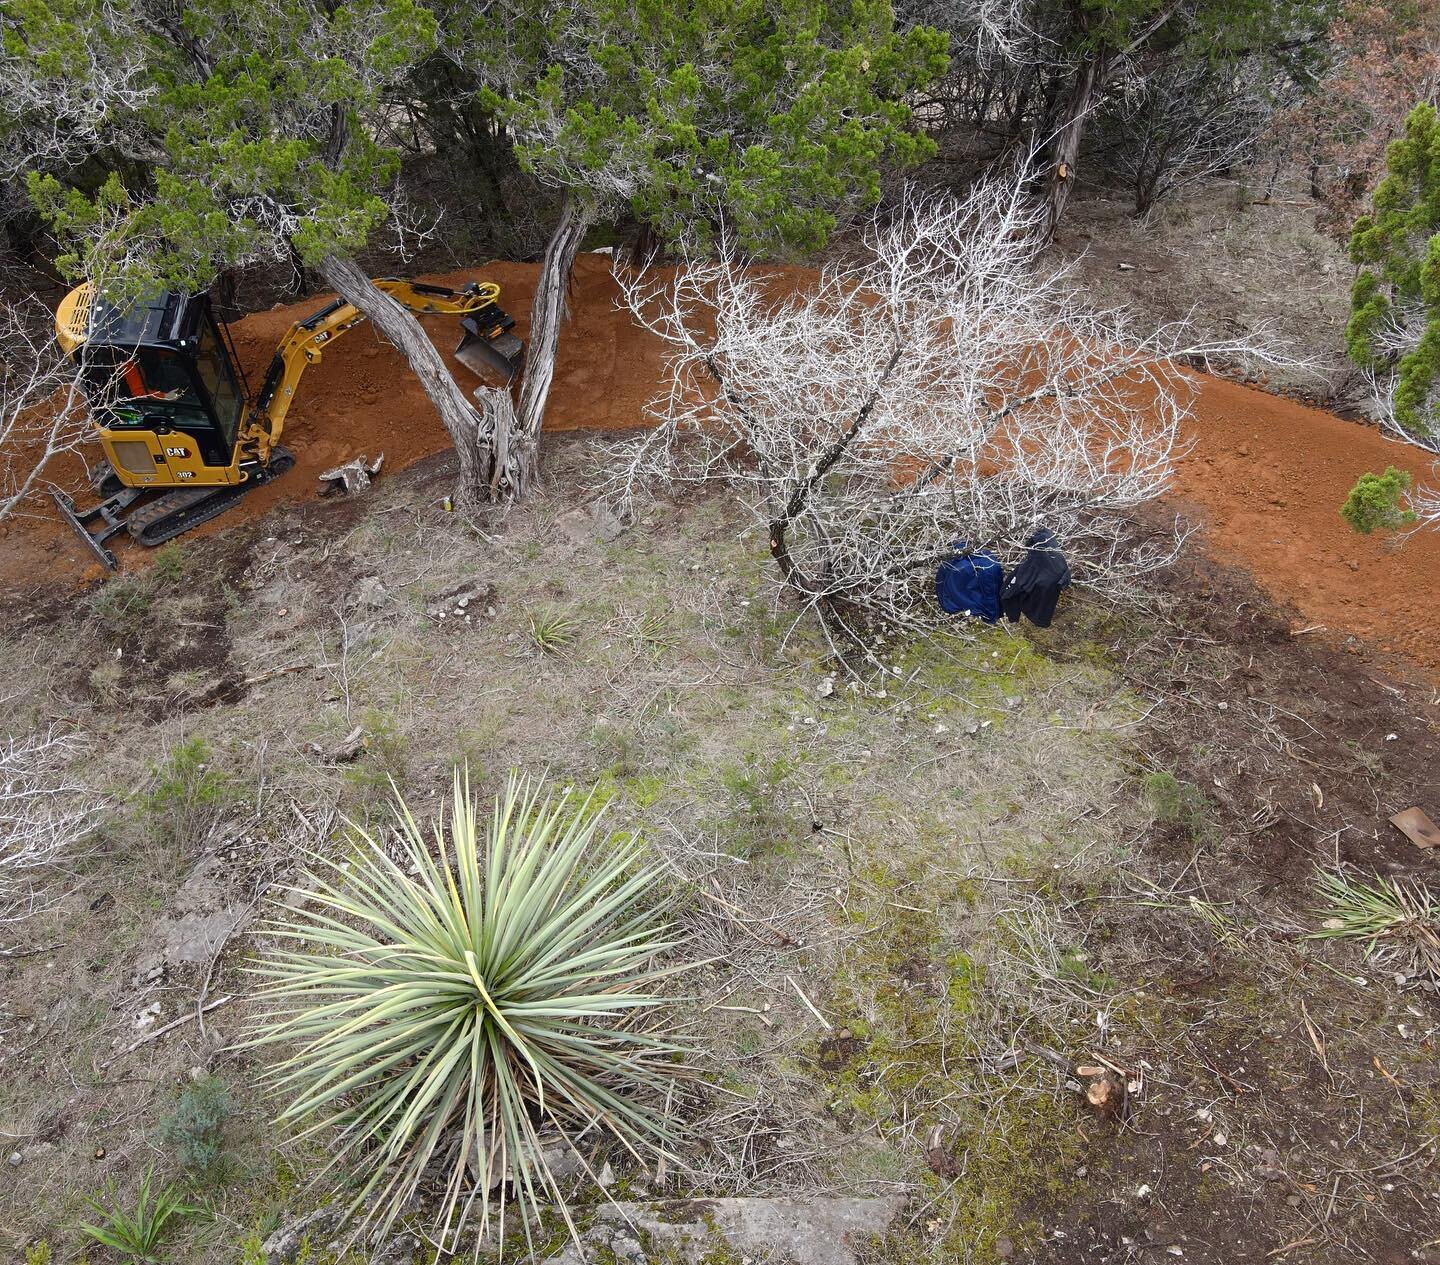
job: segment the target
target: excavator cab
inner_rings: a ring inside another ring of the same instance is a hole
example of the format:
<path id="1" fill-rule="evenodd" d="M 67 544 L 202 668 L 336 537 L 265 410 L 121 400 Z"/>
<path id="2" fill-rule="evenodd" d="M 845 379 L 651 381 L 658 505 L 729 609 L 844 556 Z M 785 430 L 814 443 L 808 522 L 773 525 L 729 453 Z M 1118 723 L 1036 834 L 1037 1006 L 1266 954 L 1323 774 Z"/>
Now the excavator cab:
<path id="1" fill-rule="evenodd" d="M 91 296 L 83 286 L 68 296 L 56 318 L 60 341 L 73 354 L 83 346 L 82 379 L 113 484 L 131 488 L 234 485 L 244 480 L 236 452 L 245 410 L 245 395 L 224 328 L 215 320 L 208 295 L 168 292 L 122 308 Z"/>

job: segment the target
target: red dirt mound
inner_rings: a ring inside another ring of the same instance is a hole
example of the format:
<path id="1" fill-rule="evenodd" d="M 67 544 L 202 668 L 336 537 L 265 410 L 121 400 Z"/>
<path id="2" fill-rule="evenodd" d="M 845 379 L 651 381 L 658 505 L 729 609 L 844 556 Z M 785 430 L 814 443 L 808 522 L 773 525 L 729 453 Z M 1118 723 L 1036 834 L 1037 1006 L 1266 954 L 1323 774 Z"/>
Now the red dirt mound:
<path id="1" fill-rule="evenodd" d="M 1357 635 L 1381 651 L 1403 656 L 1440 681 L 1440 647 L 1434 635 L 1440 601 L 1440 532 L 1421 532 L 1404 541 L 1357 536 L 1339 519 L 1338 508 L 1359 474 L 1394 464 L 1425 475 L 1421 454 L 1356 424 L 1222 379 L 1202 378 L 1193 426 L 1195 449 L 1180 467 L 1172 499 L 1205 522 L 1212 551 L 1247 565 L 1273 597 L 1294 603 L 1306 621 L 1337 637 Z M 297 455 L 297 469 L 198 531 L 223 531 L 240 518 L 266 513 L 281 501 L 316 497 L 319 472 L 355 455 L 384 453 L 392 471 L 448 446 L 448 439 L 422 390 L 396 353 L 366 326 L 346 336 L 320 363 L 308 369 L 289 417 L 284 441 Z M 617 290 L 605 256 L 579 257 L 545 426 L 550 430 L 633 428 L 644 424 L 643 408 L 658 388 L 662 349 L 616 306 Z M 64 524 L 52 516 L 0 523 L 0 584 L 28 586 L 45 577 L 73 581 L 101 574 Z M 253 386 L 257 384 L 286 329 L 326 301 L 321 297 L 251 316 L 233 326 L 239 353 Z M 522 339 L 536 272 L 535 265 L 496 263 L 430 280 L 454 286 L 473 279 L 494 280 L 502 286 L 501 304 L 516 316 Z M 424 324 L 447 357 L 460 337 L 454 318 L 427 317 Z M 144 566 L 144 553 L 121 546 L 122 566 Z M 474 380 L 465 368 L 451 363 L 461 384 Z M 55 476 L 79 478 L 78 465 Z"/>

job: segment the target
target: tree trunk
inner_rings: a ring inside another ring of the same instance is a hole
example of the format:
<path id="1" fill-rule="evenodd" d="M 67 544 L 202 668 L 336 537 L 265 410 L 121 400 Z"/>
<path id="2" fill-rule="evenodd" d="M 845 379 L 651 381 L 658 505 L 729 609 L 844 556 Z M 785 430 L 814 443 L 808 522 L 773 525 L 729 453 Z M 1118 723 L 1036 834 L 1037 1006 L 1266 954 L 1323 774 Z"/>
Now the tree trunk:
<path id="1" fill-rule="evenodd" d="M 532 471 L 548 395 L 552 384 L 561 328 L 567 315 L 567 299 L 574 263 L 582 240 L 593 219 L 593 212 L 568 195 L 562 207 L 560 219 L 547 244 L 534 294 L 524 372 L 518 405 L 515 410 L 516 424 L 503 457 L 496 456 L 492 488 L 497 496 L 522 497 Z"/>
<path id="2" fill-rule="evenodd" d="M 1076 179 L 1076 170 L 1085 122 L 1105 82 L 1109 53 L 1102 51 L 1089 56 L 1077 70 L 1065 107 L 1064 117 L 1051 147 L 1052 157 L 1046 192 L 1047 212 L 1047 237 L 1053 237 L 1070 199 Z"/>
<path id="3" fill-rule="evenodd" d="M 355 307 L 402 353 L 434 405 L 455 446 L 459 462 L 459 477 L 453 499 L 457 512 L 471 515 L 491 500 L 501 456 L 515 422 L 508 391 L 484 389 L 477 393 L 479 409 L 466 397 L 415 316 L 392 296 L 376 287 L 364 271 L 348 256 L 332 255 L 320 262 L 319 271 L 330 286 Z"/>
<path id="4" fill-rule="evenodd" d="M 285 287 L 285 295 L 292 299 L 299 299 L 310 289 L 310 278 L 302 257 L 291 238 L 287 235 L 283 238 L 292 272 L 291 278 Z"/>
<path id="5" fill-rule="evenodd" d="M 661 242 L 659 235 L 649 220 L 642 220 L 637 226 L 634 236 L 627 249 L 625 262 L 631 268 L 643 271 L 655 263 L 660 254 Z"/>

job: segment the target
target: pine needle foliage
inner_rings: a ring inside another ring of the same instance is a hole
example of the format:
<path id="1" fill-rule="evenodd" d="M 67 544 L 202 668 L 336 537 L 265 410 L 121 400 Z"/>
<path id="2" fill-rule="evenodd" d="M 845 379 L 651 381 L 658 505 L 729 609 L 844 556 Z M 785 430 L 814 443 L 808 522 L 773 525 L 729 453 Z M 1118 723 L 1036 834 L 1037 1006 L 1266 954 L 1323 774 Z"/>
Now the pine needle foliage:
<path id="1" fill-rule="evenodd" d="M 1368 535 L 1379 529 L 1398 529 L 1414 522 L 1418 516 L 1403 503 L 1412 486 L 1412 476 L 1407 472 L 1390 465 L 1383 474 L 1368 473 L 1361 475 L 1339 512 L 1355 532 Z"/>
<path id="2" fill-rule="evenodd" d="M 269 1007 L 246 1044 L 290 1047 L 267 1078 L 286 1103 L 280 1122 L 336 1131 L 332 1162 L 359 1174 L 350 1211 L 364 1210 L 361 1224 L 388 1227 L 432 1172 L 443 1185 L 435 1241 L 453 1250 L 478 1205 L 481 1235 L 496 1216 L 505 1235 L 504 1183 L 510 1182 L 523 1213 L 548 1197 L 570 1218 L 543 1154 L 547 1141 L 608 1134 L 637 1157 L 665 1154 L 673 1126 L 656 1106 L 684 1069 L 685 1050 L 666 1031 L 670 1005 L 657 986 L 677 969 L 660 960 L 675 944 L 652 904 L 661 869 L 641 862 L 642 846 L 631 837 L 604 837 L 593 795 L 543 795 L 543 785 L 512 773 L 484 831 L 467 780 L 457 770 L 447 833 L 437 821 L 430 841 L 397 793 L 392 845 L 355 829 L 356 853 L 342 864 L 311 856 L 315 879 L 290 895 L 290 908 L 263 927 L 273 945 L 252 969 L 265 978 Z"/>

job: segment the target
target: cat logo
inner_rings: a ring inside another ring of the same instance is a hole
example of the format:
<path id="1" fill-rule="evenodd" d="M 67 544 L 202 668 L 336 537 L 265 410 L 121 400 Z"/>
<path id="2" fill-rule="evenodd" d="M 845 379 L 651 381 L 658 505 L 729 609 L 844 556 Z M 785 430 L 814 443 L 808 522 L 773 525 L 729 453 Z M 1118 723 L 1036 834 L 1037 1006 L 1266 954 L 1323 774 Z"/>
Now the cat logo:
<path id="1" fill-rule="evenodd" d="M 189 450 L 182 446 L 167 446 L 165 452 L 167 457 L 187 458 L 190 455 Z"/>

